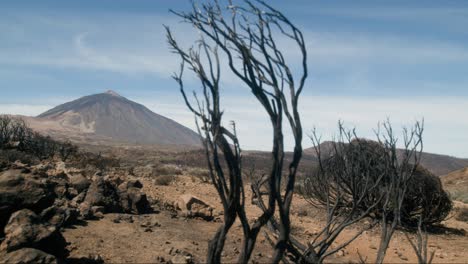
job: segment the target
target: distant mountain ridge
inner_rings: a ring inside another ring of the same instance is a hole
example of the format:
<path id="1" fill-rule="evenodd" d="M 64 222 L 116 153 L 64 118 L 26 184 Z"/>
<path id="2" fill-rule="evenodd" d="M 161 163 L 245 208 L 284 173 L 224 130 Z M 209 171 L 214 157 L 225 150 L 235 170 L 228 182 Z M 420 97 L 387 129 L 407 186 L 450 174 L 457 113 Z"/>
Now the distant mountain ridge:
<path id="1" fill-rule="evenodd" d="M 461 169 L 451 172 L 446 175 L 440 177 L 442 181 L 445 189 L 448 190 L 451 195 L 452 199 L 460 201 L 468 204 L 468 167 L 464 167 L 466 168 Z"/>
<path id="2" fill-rule="evenodd" d="M 55 130 L 60 130 L 79 133 L 104 138 L 118 142 L 142 144 L 185 145 L 191 146 L 200 145 L 200 139 L 199 135 L 190 129 L 170 119 L 155 113 L 144 106 L 119 95 L 115 92 L 110 90 L 104 93 L 96 94 L 82 97 L 76 100 L 62 104 L 47 111 L 36 117 L 33 123 L 48 122 L 56 123 Z"/>
<path id="3" fill-rule="evenodd" d="M 431 153 L 423 152 L 421 158 L 421 165 L 426 168 L 433 173 L 438 176 L 444 175 L 449 173 L 463 168 L 468 166 L 468 159 L 459 158 L 446 155 L 436 154 Z M 323 153 L 328 153 L 332 150 L 333 146 L 332 142 L 328 141 L 321 143 L 321 149 Z M 310 155 L 316 157 L 316 150 L 312 147 L 304 150 L 305 155 Z M 400 155 L 403 155 L 403 150 L 400 149 Z"/>

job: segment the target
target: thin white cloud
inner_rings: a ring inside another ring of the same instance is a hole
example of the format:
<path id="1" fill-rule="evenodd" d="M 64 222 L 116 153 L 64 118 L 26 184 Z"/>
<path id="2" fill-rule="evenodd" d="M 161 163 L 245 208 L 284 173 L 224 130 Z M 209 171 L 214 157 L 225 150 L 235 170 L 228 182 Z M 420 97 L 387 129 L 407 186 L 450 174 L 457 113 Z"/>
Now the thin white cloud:
<path id="1" fill-rule="evenodd" d="M 396 131 L 400 132 L 402 127 L 408 127 L 424 117 L 425 123 L 424 141 L 425 145 L 425 151 L 468 158 L 468 120 L 463 116 L 468 116 L 468 97 L 417 97 L 395 98 L 355 97 L 312 96 L 303 96 L 300 101 L 301 116 L 305 135 L 309 134 L 314 127 L 323 136 L 323 140 L 330 140 L 335 135 L 338 121 L 342 120 L 348 128 L 356 128 L 359 136 L 370 138 L 374 138 L 374 131 L 378 123 L 389 118 Z M 267 150 L 271 147 L 272 137 L 271 126 L 265 112 L 252 97 L 223 96 L 224 121 L 227 125 L 230 120 L 236 121 L 241 146 L 245 149 L 254 149 Z M 160 94 L 151 99 L 145 98 L 130 98 L 143 104 L 155 112 L 172 119 L 196 131 L 194 117 L 185 106 L 180 96 Z M 35 116 L 53 107 L 52 105 L 4 104 L 0 104 L 0 114 L 17 114 Z M 292 140 L 290 131 L 285 129 L 285 143 L 288 150 L 292 149 Z M 310 140 L 305 136 L 304 141 L 304 147 L 311 147 Z"/>
<path id="2" fill-rule="evenodd" d="M 392 35 L 378 34 L 369 35 L 364 33 L 355 32 L 351 33 L 340 32 L 339 34 L 335 33 L 315 32 L 306 32 L 306 36 L 308 41 L 308 51 L 311 57 L 310 62 L 315 65 L 342 64 L 347 68 L 352 64 L 365 65 L 391 63 L 395 65 L 420 65 L 459 62 L 468 62 L 468 49 L 466 45 L 458 45 L 441 41 L 436 41 L 426 42 L 412 38 Z"/>
<path id="3" fill-rule="evenodd" d="M 35 116 L 40 114 L 48 110 L 54 106 L 50 105 L 41 105 L 21 104 L 0 104 L 0 114 L 22 115 L 29 116 Z"/>
<path id="4" fill-rule="evenodd" d="M 445 25 L 450 24 L 453 26 L 459 26 L 465 30 L 460 22 L 468 22 L 468 8 L 430 7 L 410 7 L 406 8 L 396 7 L 348 7 L 346 8 L 311 8 L 306 11 L 311 14 L 331 15 L 341 17 L 348 17 L 378 20 L 401 21 L 409 21 L 427 24 L 440 24 Z"/>
<path id="5" fill-rule="evenodd" d="M 33 66 L 41 66 L 63 68 L 72 68 L 88 70 L 97 70 L 129 74 L 151 74 L 167 77 L 177 68 L 178 64 L 175 56 L 169 52 L 162 23 L 168 23 L 175 24 L 183 39 L 191 34 L 182 26 L 177 25 L 177 20 L 164 16 L 141 16 L 126 14 L 102 14 L 102 16 L 77 17 L 73 14 L 44 16 L 20 12 L 11 14 L 15 19 L 0 18 L 0 23 L 5 30 L 1 36 L 0 49 L 0 64 L 6 65 Z M 22 21 L 19 25 L 14 20 Z"/>
<path id="6" fill-rule="evenodd" d="M 99 17 L 79 18 L 71 16 L 58 16 L 44 17 L 28 14 L 16 14 L 23 22 L 21 27 L 12 23 L 12 19 L 0 19 L 0 23 L 5 29 L 0 46 L 0 64 L 9 65 L 29 65 L 87 69 L 108 71 L 129 74 L 154 74 L 167 77 L 178 68 L 178 58 L 169 52 L 165 39 L 165 33 L 161 24 L 165 23 L 175 27 L 175 33 L 181 43 L 190 43 L 196 33 L 189 26 L 178 24 L 176 19 L 164 16 L 141 16 L 120 14 L 116 15 L 108 14 L 101 19 L 107 23 L 102 23 Z M 395 65 L 415 64 L 420 65 L 468 61 L 468 48 L 464 45 L 458 45 L 454 43 L 434 40 L 430 42 L 382 33 L 343 32 L 331 33 L 310 30 L 304 28 L 312 67 L 341 66 L 351 70 L 377 64 L 388 63 Z M 298 52 L 286 50 L 288 58 L 294 59 Z M 228 76 L 227 82 L 235 81 Z M 352 12 L 360 15 L 360 10 Z"/>
<path id="7" fill-rule="evenodd" d="M 424 138 L 426 151 L 468 158 L 468 119 L 459 117 L 468 116 L 468 97 L 423 97 L 391 98 L 357 97 L 311 96 L 302 96 L 300 103 L 303 127 L 306 136 L 315 127 L 325 140 L 331 140 L 337 130 L 337 121 L 342 120 L 348 128 L 356 128 L 359 135 L 363 137 L 374 138 L 374 131 L 379 123 L 389 118 L 393 125 L 395 130 L 400 132 L 403 127 L 409 127 L 424 118 L 425 128 Z M 271 146 L 272 138 L 271 126 L 264 111 L 255 100 L 249 97 L 233 97 L 225 96 L 224 98 L 223 108 L 225 112 L 224 119 L 226 123 L 231 120 L 236 120 L 240 141 L 243 148 L 268 150 Z M 157 100 L 141 99 L 141 102 L 154 111 L 177 121 L 195 130 L 194 117 L 186 108 L 180 98 L 161 97 Z M 286 142 L 286 147 L 291 150 L 291 133 L 285 130 Z M 311 146 L 307 136 L 304 140 L 304 146 Z"/>

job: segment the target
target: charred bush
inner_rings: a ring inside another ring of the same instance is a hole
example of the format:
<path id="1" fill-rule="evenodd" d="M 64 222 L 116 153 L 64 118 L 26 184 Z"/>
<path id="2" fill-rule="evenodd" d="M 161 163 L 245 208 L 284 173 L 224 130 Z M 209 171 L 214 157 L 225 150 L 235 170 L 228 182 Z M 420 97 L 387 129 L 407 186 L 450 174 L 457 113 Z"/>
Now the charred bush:
<path id="1" fill-rule="evenodd" d="M 33 131 L 26 123 L 23 119 L 12 117 L 5 115 L 0 115 L 0 149 L 5 150 L 16 150 L 8 152 L 8 159 L 11 159 L 19 155 L 18 151 L 23 153 L 28 156 L 31 155 L 40 160 L 52 158 L 58 155 L 64 161 L 72 155 L 76 155 L 78 152 L 78 147 L 69 142 L 70 141 L 64 142 L 52 139 L 52 138 Z M 26 158 L 24 155 L 23 157 L 17 158 L 20 160 Z"/>
<path id="2" fill-rule="evenodd" d="M 78 152 L 78 147 L 70 142 L 71 141 L 68 141 L 64 142 L 58 146 L 58 152 L 62 160 L 65 161 L 70 157 L 77 154 Z"/>
<path id="3" fill-rule="evenodd" d="M 402 205 L 402 216 L 401 221 L 405 224 L 411 226 L 417 226 L 420 217 L 423 225 L 431 225 L 439 223 L 447 218 L 453 207 L 453 204 L 448 193 L 443 188 L 440 178 L 436 176 L 421 166 L 418 166 L 414 173 L 414 177 L 408 182 L 408 190 Z"/>
<path id="4" fill-rule="evenodd" d="M 339 197 L 339 210 L 347 210 L 356 203 L 356 197 L 360 197 L 359 205 L 362 212 L 373 206 L 373 210 L 369 211 L 369 216 L 376 218 L 381 218 L 381 211 L 384 206 L 383 204 L 376 206 L 382 196 L 382 192 L 392 183 L 392 179 L 402 173 L 410 175 L 405 182 L 406 188 L 404 199 L 401 205 L 400 218 L 401 224 L 407 227 L 417 227 L 419 220 L 425 226 L 439 223 L 446 219 L 453 207 L 452 202 L 447 192 L 443 188 L 439 178 L 421 166 L 415 166 L 409 163 L 402 163 L 397 166 L 386 166 L 393 162 L 389 158 L 396 155 L 389 155 L 389 152 L 397 152 L 398 150 L 389 148 L 377 142 L 363 139 L 355 139 L 348 143 L 338 143 L 326 154 L 322 153 L 325 157 L 320 168 L 316 168 L 310 173 L 301 189 L 302 194 L 310 198 L 315 206 L 323 206 L 331 201 L 327 200 Z M 332 195 L 324 191 L 324 188 L 330 188 Z M 394 206 L 390 203 L 385 206 Z M 362 193 L 366 195 L 357 195 Z"/>
<path id="5" fill-rule="evenodd" d="M 155 178 L 154 181 L 155 185 L 164 186 L 169 186 L 174 180 L 174 176 L 167 175 L 163 175 Z"/>
<path id="6" fill-rule="evenodd" d="M 1 162 L 5 164 L 10 164 L 16 161 L 18 161 L 24 164 L 32 165 L 36 165 L 39 161 L 36 157 L 30 154 L 20 151 L 13 149 L 0 149 L 0 162 Z"/>
<path id="7" fill-rule="evenodd" d="M 60 143 L 54 140 L 50 137 L 41 135 L 38 133 L 33 133 L 33 135 L 27 140 L 25 145 L 21 149 L 36 156 L 40 160 L 48 159 L 54 157 L 57 152 Z"/>
<path id="8" fill-rule="evenodd" d="M 33 136 L 33 131 L 27 125 L 23 119 L 11 117 L 6 115 L 0 115 L 0 149 L 18 148 L 20 149 L 26 147 L 27 143 Z"/>
<path id="9" fill-rule="evenodd" d="M 86 152 L 77 152 L 69 162 L 73 166 L 79 168 L 86 169 L 86 168 L 93 172 L 91 174 L 96 170 L 101 171 L 106 171 L 112 168 L 116 168 L 120 167 L 120 160 L 112 156 L 105 156 L 100 153 Z"/>

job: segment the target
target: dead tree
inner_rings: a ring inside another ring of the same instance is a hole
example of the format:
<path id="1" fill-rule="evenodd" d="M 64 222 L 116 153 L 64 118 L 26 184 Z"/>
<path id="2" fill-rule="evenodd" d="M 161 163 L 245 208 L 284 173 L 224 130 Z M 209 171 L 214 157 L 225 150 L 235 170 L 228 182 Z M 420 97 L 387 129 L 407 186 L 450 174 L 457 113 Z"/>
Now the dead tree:
<path id="1" fill-rule="evenodd" d="M 401 224 L 400 218 L 408 184 L 412 180 L 417 170 L 422 149 L 422 124 L 417 123 L 411 131 L 404 130 L 404 148 L 403 155 L 398 155 L 397 142 L 389 121 L 383 124 L 384 132 L 377 131 L 378 142 L 362 139 L 357 136 L 354 131 L 345 131 L 341 122 L 339 126 L 339 135 L 336 142 L 332 142 L 330 150 L 322 150 L 319 140 L 315 132 L 311 136 L 319 162 L 319 168 L 306 178 L 302 192 L 308 201 L 314 206 L 324 208 L 327 214 L 325 225 L 321 232 L 309 243 L 304 255 L 310 254 L 320 264 L 327 257 L 347 246 L 367 229 L 377 224 L 379 218 L 382 228 L 381 241 L 377 256 L 376 262 L 381 263 L 384 257 L 395 228 Z M 368 216 L 374 221 L 349 239 L 338 243 L 336 239 L 343 230 Z M 295 247 L 304 248 L 296 242 Z M 334 248 L 330 249 L 333 243 Z"/>
<path id="2" fill-rule="evenodd" d="M 1 115 L 0 118 L 0 148 L 4 148 L 5 147 L 10 143 L 12 131 L 11 130 L 11 125 L 12 121 L 11 117 L 10 117 L 6 115 Z"/>
<path id="3" fill-rule="evenodd" d="M 400 221 L 403 204 L 409 183 L 413 177 L 419 165 L 423 148 L 422 136 L 423 132 L 423 123 L 417 122 L 411 130 L 404 129 L 403 147 L 404 151 L 400 158 L 398 154 L 397 143 L 392 127 L 388 121 L 382 125 L 385 132 L 383 137 L 378 131 L 377 134 L 378 142 L 387 150 L 384 155 L 386 161 L 384 171 L 388 176 L 384 177 L 389 181 L 382 186 L 380 192 L 385 194 L 381 208 L 381 239 L 376 259 L 376 263 L 383 263 L 388 247 L 395 230 L 401 222 Z"/>
<path id="4" fill-rule="evenodd" d="M 375 221 L 363 228 L 350 238 L 337 244 L 337 237 L 348 227 L 367 217 L 380 203 L 384 196 L 383 194 L 372 196 L 382 183 L 383 173 L 375 174 L 376 169 L 368 153 L 371 149 L 366 148 L 368 141 L 357 138 L 355 131 L 346 131 L 340 121 L 339 126 L 339 135 L 336 141 L 333 141 L 329 153 L 321 148 L 320 140 L 315 131 L 310 136 L 319 161 L 319 168 L 308 176 L 303 183 L 303 195 L 312 206 L 326 209 L 326 222 L 322 230 L 308 243 L 308 247 L 304 254 L 312 254 L 318 263 L 322 263 L 328 257 L 341 250 L 361 235 L 364 231 L 373 227 L 376 223 Z"/>
<path id="5" fill-rule="evenodd" d="M 433 260 L 435 254 L 435 250 L 429 253 L 428 250 L 428 235 L 426 230 L 422 223 L 422 217 L 420 217 L 420 220 L 418 224 L 418 228 L 415 237 L 416 235 L 416 242 L 413 241 L 410 236 L 406 233 L 404 234 L 411 245 L 416 255 L 418 260 L 418 264 L 431 264 Z"/>
<path id="6" fill-rule="evenodd" d="M 179 84 L 187 106 L 201 121 L 200 131 L 203 135 L 210 174 L 223 204 L 225 212 L 225 223 L 210 242 L 207 262 L 219 264 L 226 234 L 238 216 L 243 226 L 244 239 L 239 259 L 239 263 L 248 263 L 260 231 L 278 212 L 279 219 L 277 223 L 278 236 L 275 242 L 272 263 L 277 263 L 282 259 L 289 242 L 291 225 L 289 216 L 298 166 L 302 156 L 302 129 L 298 106 L 299 97 L 304 87 L 307 76 L 307 56 L 304 38 L 300 30 L 284 15 L 263 1 L 244 1 L 238 5 L 229 0 L 224 6 L 216 0 L 201 4 L 193 3 L 191 12 L 172 12 L 197 29 L 202 36 L 198 42 L 198 47 L 185 50 L 177 43 L 168 27 L 167 37 L 171 47 L 198 77 L 202 84 L 203 96 L 196 99 L 196 105 L 191 103 L 186 96 L 182 80 L 183 64 L 181 72 L 175 75 L 175 79 Z M 272 125 L 273 143 L 271 154 L 273 162 L 270 170 L 261 182 L 269 186 L 267 198 L 257 200 L 263 212 L 256 222 L 250 224 L 245 213 L 244 204 L 245 203 L 240 150 L 239 144 L 235 132 L 231 132 L 222 125 L 222 113 L 220 106 L 219 85 L 221 76 L 220 53 L 227 61 L 228 70 L 246 85 L 265 110 Z M 301 53 L 299 76 L 295 76 L 277 42 L 277 36 L 287 37 Z M 294 152 L 292 160 L 289 164 L 287 175 L 283 175 L 284 149 L 283 122 L 287 123 L 294 137 Z M 226 164 L 225 169 L 220 163 L 220 152 Z"/>

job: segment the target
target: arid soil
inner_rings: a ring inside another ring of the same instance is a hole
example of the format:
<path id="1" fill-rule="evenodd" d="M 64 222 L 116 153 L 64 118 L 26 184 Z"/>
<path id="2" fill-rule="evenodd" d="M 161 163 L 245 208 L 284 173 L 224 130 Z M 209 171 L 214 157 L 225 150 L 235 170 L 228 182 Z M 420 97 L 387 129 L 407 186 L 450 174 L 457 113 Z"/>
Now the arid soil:
<path id="1" fill-rule="evenodd" d="M 209 183 L 202 182 L 199 178 L 184 174 L 175 176 L 175 180 L 166 186 L 156 185 L 152 179 L 148 178 L 141 179 L 144 185 L 143 190 L 147 195 L 163 204 L 174 204 L 182 194 L 190 194 L 198 197 L 216 209 L 213 215 L 217 216 L 214 221 L 207 221 L 200 219 L 189 219 L 179 216 L 169 210 L 162 210 L 156 213 L 144 215 L 132 215 L 106 214 L 103 219 L 88 222 L 84 225 L 64 230 L 63 235 L 70 244 L 68 248 L 72 257 L 100 255 L 106 263 L 146 263 L 163 262 L 169 260 L 184 262 L 185 257 L 191 255 L 195 262 L 203 262 L 206 254 L 208 242 L 222 221 L 221 207 L 214 189 Z M 452 218 L 442 223 L 444 227 L 430 232 L 428 245 L 431 252 L 435 252 L 434 263 L 468 263 L 468 238 L 464 230 L 468 230 L 468 223 L 459 221 Z M 301 197 L 295 196 L 292 209 L 293 235 L 305 242 L 312 240 L 323 225 L 323 214 L 320 210 L 314 209 Z M 356 263 L 360 260 L 359 254 L 370 263 L 374 261 L 379 241 L 379 229 L 375 228 L 364 232 L 362 236 L 327 260 L 327 262 Z M 417 259 L 403 232 L 397 230 L 388 250 L 385 261 L 389 263 L 416 263 Z M 233 228 L 225 249 L 224 263 L 235 263 L 243 232 L 237 222 Z M 271 252 L 271 247 L 261 234 L 251 262 L 267 263 Z M 342 233 L 338 242 L 349 238 L 365 225 L 361 222 Z M 251 219 L 260 212 L 254 205 L 248 204 L 247 211 Z M 467 205 L 456 202 L 456 208 L 467 207 Z"/>

